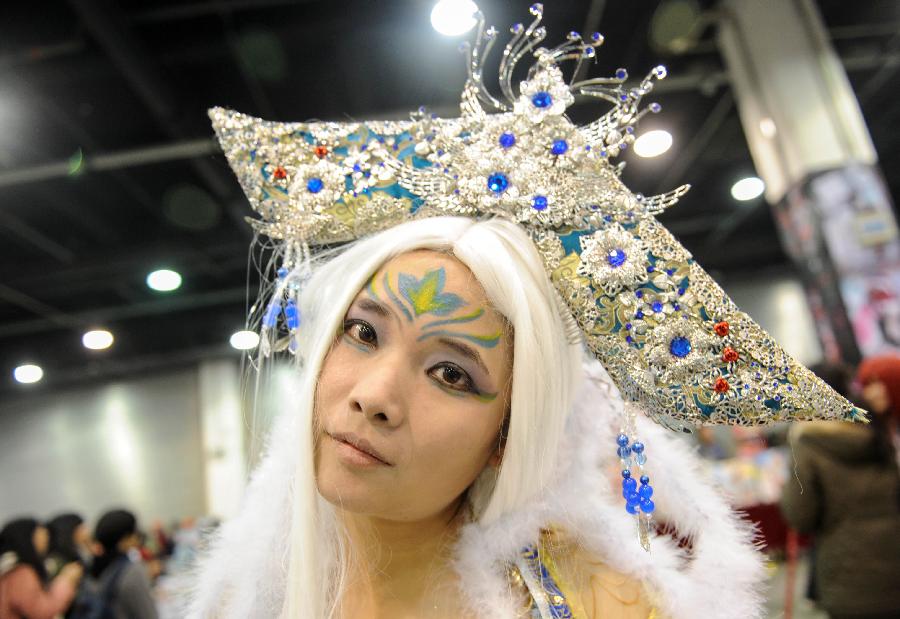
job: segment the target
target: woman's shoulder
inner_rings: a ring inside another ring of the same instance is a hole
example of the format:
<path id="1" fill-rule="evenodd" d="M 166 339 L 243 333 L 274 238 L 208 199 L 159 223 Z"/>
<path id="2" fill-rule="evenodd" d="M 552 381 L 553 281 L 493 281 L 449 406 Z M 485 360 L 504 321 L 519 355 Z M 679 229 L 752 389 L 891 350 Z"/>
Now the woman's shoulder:
<path id="1" fill-rule="evenodd" d="M 632 577 L 619 571 L 585 548 L 572 536 L 558 529 L 548 529 L 543 532 L 541 545 L 549 567 L 557 573 L 558 585 L 565 595 L 574 616 L 590 619 L 662 619 L 661 615 L 655 610 L 644 584 Z"/>

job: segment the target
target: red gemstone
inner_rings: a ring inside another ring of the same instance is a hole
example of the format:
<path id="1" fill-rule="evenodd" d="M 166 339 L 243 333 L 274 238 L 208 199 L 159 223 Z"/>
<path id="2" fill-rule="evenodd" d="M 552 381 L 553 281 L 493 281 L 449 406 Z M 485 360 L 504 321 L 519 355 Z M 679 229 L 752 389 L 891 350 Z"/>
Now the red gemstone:
<path id="1" fill-rule="evenodd" d="M 722 321 L 715 324 L 714 329 L 716 334 L 721 337 L 724 337 L 728 335 L 730 330 L 729 323 L 725 321 Z"/>
<path id="2" fill-rule="evenodd" d="M 723 351 L 722 360 L 729 363 L 736 362 L 739 358 L 739 353 L 731 347 L 726 347 Z"/>
<path id="3" fill-rule="evenodd" d="M 274 179 L 285 179 L 287 176 L 287 172 L 285 168 L 281 166 L 279 166 L 274 169 L 273 174 Z"/>
<path id="4" fill-rule="evenodd" d="M 319 159 L 323 158 L 329 154 L 329 149 L 324 145 L 317 145 L 314 149 L 314 153 Z"/>
<path id="5" fill-rule="evenodd" d="M 714 386 L 714 390 L 718 393 L 724 393 L 728 391 L 730 387 L 726 379 L 720 377 L 720 378 L 716 379 Z"/>

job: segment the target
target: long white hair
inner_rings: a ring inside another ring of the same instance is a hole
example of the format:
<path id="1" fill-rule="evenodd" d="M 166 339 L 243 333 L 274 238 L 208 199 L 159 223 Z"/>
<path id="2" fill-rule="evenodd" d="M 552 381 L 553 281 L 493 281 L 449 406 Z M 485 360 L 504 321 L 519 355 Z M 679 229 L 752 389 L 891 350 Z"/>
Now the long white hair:
<path id="1" fill-rule="evenodd" d="M 316 386 L 324 359 L 332 345 L 349 305 L 371 276 L 390 258 L 421 248 L 450 253 L 468 268 L 483 288 L 490 303 L 507 320 L 514 333 L 512 381 L 508 428 L 500 470 L 483 474 L 468 494 L 476 520 L 487 524 L 523 505 L 541 491 L 549 478 L 581 374 L 582 348 L 567 341 L 566 328 L 554 291 L 531 239 L 518 225 L 499 219 L 479 221 L 458 217 L 439 217 L 411 221 L 356 242 L 314 268 L 314 273 L 302 292 L 300 303 L 305 325 L 298 349 L 305 362 L 297 395 L 281 415 L 293 418 L 276 424 L 275 432 L 291 434 L 295 457 L 287 520 L 275 525 L 288 528 L 286 552 L 280 563 L 286 573 L 282 612 L 284 617 L 329 617 L 335 614 L 346 579 L 348 550 L 336 512 L 317 492 L 314 461 L 314 403 Z M 286 466 L 264 460 L 261 469 Z M 276 590 L 264 595 L 270 603 L 280 596 Z M 252 486 L 247 501 L 267 499 L 261 496 L 253 498 Z M 245 510 L 259 510 L 258 506 L 245 505 Z M 229 527 L 239 526 L 240 516 Z"/>
<path id="2" fill-rule="evenodd" d="M 694 543 L 690 557 L 666 536 L 654 537 L 652 558 L 633 541 L 633 518 L 624 511 L 619 488 L 604 482 L 604 468 L 619 463 L 613 449 L 624 408 L 616 388 L 596 361 L 582 365 L 583 349 L 567 339 L 568 326 L 532 241 L 517 225 L 501 220 L 479 221 L 446 217 L 414 221 L 354 243 L 320 263 L 300 299 L 305 322 L 300 350 L 306 362 L 292 397 L 286 397 L 269 439 L 266 454 L 254 473 L 239 514 L 223 526 L 201 565 L 188 614 L 192 619 L 270 619 L 274 617 L 334 617 L 344 589 L 351 552 L 334 507 L 317 494 L 314 463 L 314 395 L 321 367 L 353 298 L 376 270 L 392 257 L 420 248 L 449 252 L 469 268 L 484 289 L 489 300 L 514 328 L 514 355 L 508 432 L 499 473 L 486 469 L 467 494 L 475 521 L 465 528 L 454 555 L 467 602 L 488 618 L 514 616 L 517 601 L 510 597 L 505 566 L 517 558 L 522 545 L 534 542 L 542 527 L 555 523 L 579 537 L 585 548 L 635 578 L 648 583 L 659 595 L 660 611 L 674 618 L 760 616 L 759 585 L 765 574 L 748 528 L 740 523 L 700 473 L 697 459 L 677 439 L 639 417 L 639 434 L 654 446 L 654 474 L 664 518 Z"/>

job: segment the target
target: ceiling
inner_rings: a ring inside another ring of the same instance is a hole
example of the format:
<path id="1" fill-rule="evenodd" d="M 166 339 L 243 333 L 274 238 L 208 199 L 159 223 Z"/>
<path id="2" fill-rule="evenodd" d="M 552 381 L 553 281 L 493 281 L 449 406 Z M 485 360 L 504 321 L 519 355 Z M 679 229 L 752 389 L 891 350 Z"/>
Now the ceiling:
<path id="1" fill-rule="evenodd" d="M 457 40 L 441 36 L 430 27 L 428 0 L 228 0 L 113 3 L 97 0 L 46 3 L 4 3 L 0 11 L 0 385 L 0 399 L 116 376 L 137 374 L 232 352 L 226 341 L 242 324 L 255 279 L 248 265 L 248 205 L 212 140 L 205 109 L 218 104 L 275 120 L 399 118 L 423 104 L 445 115 L 454 113 L 465 74 Z M 741 278 L 749 271 L 789 268 L 766 203 L 735 203 L 728 193 L 732 182 L 754 171 L 715 38 L 716 2 L 698 3 L 709 19 L 682 53 L 674 54 L 652 42 L 674 25 L 659 22 L 660 0 L 569 0 L 546 3 L 545 20 L 552 41 L 573 29 L 607 36 L 591 74 L 606 76 L 622 65 L 641 75 L 661 61 L 672 76 L 653 94 L 664 110 L 644 125 L 670 129 L 676 142 L 668 153 L 652 161 L 628 157 L 624 178 L 632 189 L 650 195 L 690 181 L 694 189 L 662 219 L 707 269 L 722 278 Z M 897 71 L 900 63 L 900 5 L 895 0 L 818 1 L 835 46 L 856 89 L 893 196 L 900 196 L 900 151 Z M 488 22 L 504 27 L 527 17 L 527 2 L 480 0 Z M 185 284 L 173 293 L 155 293 L 144 284 L 147 273 L 164 265 L 182 272 Z M 81 333 L 98 324 L 115 333 L 115 346 L 105 351 L 89 351 L 80 344 Z M 28 388 L 13 382 L 11 369 L 27 359 L 44 366 L 45 380 Z M 600 108 L 578 108 L 576 121 L 599 115 Z"/>

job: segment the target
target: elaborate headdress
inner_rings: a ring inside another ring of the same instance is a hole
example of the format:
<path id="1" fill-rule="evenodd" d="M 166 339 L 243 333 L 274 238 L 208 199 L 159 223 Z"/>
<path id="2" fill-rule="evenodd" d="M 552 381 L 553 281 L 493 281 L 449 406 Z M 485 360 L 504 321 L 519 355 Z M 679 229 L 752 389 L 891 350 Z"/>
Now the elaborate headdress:
<path id="1" fill-rule="evenodd" d="M 655 217 L 687 191 L 688 185 L 652 198 L 633 193 L 621 183 L 614 159 L 633 142 L 634 125 L 644 113 L 660 111 L 657 103 L 641 108 L 641 100 L 667 72 L 661 65 L 639 82 L 629 86 L 627 71 L 619 68 L 612 77 L 566 82 L 560 64 L 591 60 L 603 37 L 597 32 L 586 41 L 575 31 L 555 48 L 538 47 L 547 34 L 540 24 L 543 6 L 534 3 L 532 24 L 514 24 L 499 66 L 500 97 L 491 94 L 483 82 L 483 61 L 498 37 L 496 28 L 485 29 L 480 15 L 475 43 L 463 46 L 468 56 L 468 78 L 462 92 L 460 118 L 442 119 L 421 109 L 407 121 L 284 123 L 266 121 L 217 107 L 209 112 L 227 158 L 259 218 L 251 221 L 256 230 L 272 239 L 281 267 L 251 320 L 262 328 L 261 354 L 269 354 L 280 342 L 293 349 L 291 336 L 302 326 L 296 295 L 308 276 L 312 247 L 350 241 L 411 219 L 440 215 L 460 215 L 474 218 L 501 217 L 518 222 L 533 240 L 560 298 L 560 311 L 612 377 L 627 400 L 637 402 L 657 422 L 678 430 L 694 424 L 756 424 L 814 418 L 861 420 L 865 415 L 784 351 L 757 323 L 740 310 Z M 610 110 L 589 125 L 577 126 L 564 115 L 578 94 L 609 101 Z M 643 444 L 630 442 L 624 432 L 618 448 L 626 469 L 632 455 L 643 465 Z M 513 70 L 528 54 L 535 58 L 524 81 L 513 87 Z M 647 504 L 651 492 L 625 478 L 624 489 Z"/>

